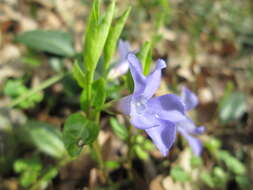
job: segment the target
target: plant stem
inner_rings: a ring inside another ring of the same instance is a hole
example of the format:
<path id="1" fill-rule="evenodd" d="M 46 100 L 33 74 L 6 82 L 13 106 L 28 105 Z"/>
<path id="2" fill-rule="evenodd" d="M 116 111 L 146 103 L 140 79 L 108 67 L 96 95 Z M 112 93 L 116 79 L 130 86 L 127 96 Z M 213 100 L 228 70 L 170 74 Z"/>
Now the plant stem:
<path id="1" fill-rule="evenodd" d="M 92 107 L 91 109 L 92 93 L 92 85 L 93 81 L 94 73 L 93 71 L 89 71 L 86 76 L 87 76 L 86 80 L 87 90 L 86 88 L 87 104 L 87 114 L 89 118 L 91 115 L 91 111 Z"/>
<path id="2" fill-rule="evenodd" d="M 108 176 L 103 157 L 101 148 L 99 142 L 98 144 L 98 140 L 97 138 L 93 144 L 95 152 L 96 152 L 97 158 L 99 165 L 100 168 L 102 172 L 102 178 L 103 182 L 108 182 Z M 96 112 L 95 113 L 95 117 L 94 117 L 96 122 L 99 123 L 100 119 L 100 111 Z"/>
<path id="3" fill-rule="evenodd" d="M 37 87 L 33 89 L 32 89 L 25 94 L 17 98 L 10 103 L 8 107 L 12 108 L 13 107 L 19 104 L 26 99 L 40 91 L 45 89 L 57 82 L 59 81 L 67 75 L 69 73 L 62 73 L 60 74 L 59 74 L 50 78 L 42 83 Z"/>
<path id="4" fill-rule="evenodd" d="M 107 174 L 105 166 L 105 163 L 103 159 L 101 148 L 99 144 L 97 139 L 93 142 L 92 146 L 92 150 L 93 149 L 96 155 L 96 158 L 99 165 L 100 170 L 101 168 L 102 174 L 102 181 L 104 184 L 107 180 Z"/>
<path id="5" fill-rule="evenodd" d="M 129 125 L 128 132 L 129 135 L 127 140 L 128 148 L 127 157 L 128 173 L 130 179 L 133 180 L 133 175 L 132 160 L 132 135 L 133 137 L 132 132 L 132 125 Z"/>
<path id="6" fill-rule="evenodd" d="M 90 72 L 87 72 L 86 84 L 87 84 L 86 94 L 87 98 L 87 110 L 86 110 L 88 118 L 91 120 L 95 120 L 97 124 L 99 124 L 100 116 L 100 109 L 99 111 L 95 110 L 92 110 L 92 85 L 94 77 L 94 72 L 92 71 L 88 71 Z M 104 184 L 107 180 L 107 175 L 105 166 L 105 162 L 104 162 L 102 153 L 101 148 L 98 142 L 98 139 L 97 139 L 92 143 L 91 147 L 94 152 L 96 156 L 96 160 L 97 160 L 99 167 L 102 172 L 102 182 L 104 182 Z"/>

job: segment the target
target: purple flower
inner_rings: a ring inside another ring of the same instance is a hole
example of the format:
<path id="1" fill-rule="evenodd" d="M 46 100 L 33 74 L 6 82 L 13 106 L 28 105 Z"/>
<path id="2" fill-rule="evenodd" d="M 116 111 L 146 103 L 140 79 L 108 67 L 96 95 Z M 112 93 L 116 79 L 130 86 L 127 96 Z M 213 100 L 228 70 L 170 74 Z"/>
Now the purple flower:
<path id="1" fill-rule="evenodd" d="M 186 118 L 185 120 L 178 123 L 177 124 L 177 128 L 181 135 L 185 137 L 192 149 L 195 155 L 199 156 L 201 154 L 202 150 L 202 142 L 193 135 L 198 135 L 202 134 L 205 130 L 206 129 L 202 126 L 200 127 L 196 127 L 192 121 L 186 116 Z M 187 88 L 185 87 L 182 88 L 181 96 L 181 100 L 184 106 L 185 112 L 185 113 L 193 109 L 197 106 L 198 103 L 198 99 L 196 95 Z"/>
<path id="2" fill-rule="evenodd" d="M 128 42 L 120 40 L 119 42 L 118 49 L 119 54 L 120 58 L 119 63 L 114 66 L 110 71 L 108 75 L 108 78 L 113 79 L 117 78 L 122 75 L 126 73 L 127 72 L 129 68 L 129 64 L 127 60 L 127 56 L 130 51 L 130 46 Z"/>
<path id="3" fill-rule="evenodd" d="M 161 78 L 161 70 L 167 66 L 162 59 L 158 59 L 156 67 L 148 76 L 144 76 L 141 64 L 134 54 L 131 53 L 127 55 L 131 73 L 134 81 L 134 91 L 132 95 L 123 98 L 119 101 L 118 108 L 123 113 L 130 116 L 132 125 L 140 129 L 145 130 L 161 153 L 166 156 L 168 153 L 175 140 L 177 130 L 187 139 L 193 150 L 196 155 L 200 154 L 202 147 L 199 140 L 192 136 L 192 134 L 199 134 L 203 130 L 199 128 L 196 128 L 192 121 L 186 116 L 186 111 L 187 111 L 193 108 L 197 105 L 197 97 L 190 91 L 186 88 L 183 89 L 182 97 L 172 94 L 168 94 L 161 96 L 153 97 L 154 94 L 159 87 Z"/>

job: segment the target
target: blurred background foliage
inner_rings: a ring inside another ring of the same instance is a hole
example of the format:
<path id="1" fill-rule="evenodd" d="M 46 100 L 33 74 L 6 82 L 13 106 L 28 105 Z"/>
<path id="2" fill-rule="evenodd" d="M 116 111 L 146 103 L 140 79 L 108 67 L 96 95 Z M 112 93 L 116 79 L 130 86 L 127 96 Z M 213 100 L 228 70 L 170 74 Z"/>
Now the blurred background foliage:
<path id="1" fill-rule="evenodd" d="M 88 0 L 1 0 L 0 5 L 0 172 L 0 189 L 14 190 L 19 189 L 86 189 L 90 188 L 103 189 L 141 189 L 161 190 L 173 189 L 177 190 L 214 189 L 247 190 L 252 188 L 253 164 L 253 118 L 253 43 L 253 1 L 249 0 L 135 0 L 117 1 L 115 17 L 120 16 L 129 5 L 133 7 L 120 38 L 128 41 L 135 52 L 139 52 L 140 57 L 146 52 L 152 54 L 154 59 L 162 57 L 169 65 L 163 73 L 163 81 L 157 95 L 173 92 L 179 92 L 180 86 L 187 85 L 199 96 L 200 104 L 192 114 L 198 124 L 206 126 L 206 133 L 201 138 L 204 144 L 204 151 L 201 157 L 194 157 L 185 141 L 179 138 L 173 147 L 168 158 L 162 158 L 149 139 L 141 132 L 128 127 L 128 122 L 120 115 L 115 115 L 111 110 L 103 113 L 101 131 L 99 136 L 111 181 L 109 187 L 99 187 L 99 175 L 94 160 L 87 147 L 82 148 L 82 154 L 77 160 L 73 160 L 67 155 L 62 138 L 62 125 L 69 114 L 80 110 L 81 89 L 73 79 L 80 79 L 79 85 L 82 85 L 82 73 L 74 60 L 80 60 L 83 43 L 83 34 L 85 30 L 92 1 Z M 110 101 L 128 94 L 126 86 L 127 77 L 111 80 L 105 88 Z M 132 156 L 133 174 L 129 174 L 126 166 L 127 148 L 130 144 L 133 148 L 131 152 Z M 103 0 L 103 10 L 109 4 L 110 0 Z M 117 53 L 113 59 L 113 64 L 118 61 Z M 132 129 L 135 134 L 133 138 L 128 133 Z M 98 68 L 95 76 L 102 75 Z M 99 64 L 103 65 L 103 59 Z"/>

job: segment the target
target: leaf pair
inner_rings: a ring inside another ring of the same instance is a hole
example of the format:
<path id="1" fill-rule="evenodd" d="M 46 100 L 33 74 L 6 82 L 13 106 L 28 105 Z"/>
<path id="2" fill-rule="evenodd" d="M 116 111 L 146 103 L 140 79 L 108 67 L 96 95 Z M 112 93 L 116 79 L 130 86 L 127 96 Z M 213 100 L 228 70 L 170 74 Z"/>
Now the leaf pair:
<path id="1" fill-rule="evenodd" d="M 104 49 L 104 69 L 107 70 L 109 66 L 109 64 L 116 49 L 118 40 L 119 39 L 126 22 L 127 19 L 131 10 L 131 7 L 129 7 L 115 22 L 113 26 L 111 26 L 108 37 L 107 38 L 106 43 Z"/>
<path id="2" fill-rule="evenodd" d="M 103 17 L 100 17 L 100 0 L 95 0 L 93 4 L 91 13 L 89 17 L 88 23 L 86 29 L 84 47 L 83 53 L 84 65 L 88 72 L 94 72 L 96 68 L 99 59 L 101 55 L 105 45 L 107 37 L 109 33 L 114 13 L 115 5 L 115 0 L 112 1 L 105 14 Z"/>

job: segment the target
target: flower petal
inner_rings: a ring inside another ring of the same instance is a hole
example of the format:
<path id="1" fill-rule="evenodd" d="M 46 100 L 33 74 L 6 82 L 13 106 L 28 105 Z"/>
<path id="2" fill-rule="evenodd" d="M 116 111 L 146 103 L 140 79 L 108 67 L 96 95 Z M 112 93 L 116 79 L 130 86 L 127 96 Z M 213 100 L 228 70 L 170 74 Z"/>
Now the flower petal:
<path id="1" fill-rule="evenodd" d="M 195 137 L 190 135 L 187 131 L 181 128 L 178 128 L 178 129 L 181 134 L 182 135 L 183 135 L 188 142 L 192 149 L 193 153 L 197 156 L 199 156 L 201 154 L 203 147 L 201 141 Z"/>
<path id="2" fill-rule="evenodd" d="M 152 97 L 159 87 L 160 86 L 161 74 L 161 70 L 166 67 L 166 64 L 164 60 L 160 59 L 157 62 L 157 64 L 155 70 L 147 76 L 146 80 L 146 84 L 145 89 L 143 95 L 148 99 Z"/>
<path id="3" fill-rule="evenodd" d="M 129 68 L 129 64 L 127 60 L 123 60 L 123 61 L 115 65 L 116 66 L 112 68 L 109 73 L 108 76 L 109 79 L 114 79 L 120 77 L 120 76 L 125 74 L 125 72 L 126 74 Z"/>
<path id="4" fill-rule="evenodd" d="M 196 126 L 192 120 L 187 117 L 185 117 L 185 120 L 180 121 L 176 123 L 177 127 L 185 131 L 190 134 L 196 135 L 200 135 L 200 134 L 204 133 L 205 129 L 205 127 L 204 126 L 196 127 Z"/>
<path id="5" fill-rule="evenodd" d="M 119 100 L 117 104 L 117 110 L 118 110 L 122 113 L 126 115 L 130 115 L 130 111 L 131 103 L 132 95 L 131 95 L 124 97 Z"/>
<path id="6" fill-rule="evenodd" d="M 137 58 L 133 53 L 129 53 L 128 56 L 128 60 L 132 77 L 133 77 L 134 83 L 134 94 L 137 93 L 142 93 L 144 91 L 146 84 L 146 78 L 143 74 L 142 68 L 141 64 Z"/>
<path id="7" fill-rule="evenodd" d="M 204 126 L 200 126 L 200 127 L 195 128 L 193 132 L 191 133 L 198 135 L 200 135 L 204 133 L 205 131 L 205 127 Z"/>
<path id="8" fill-rule="evenodd" d="M 163 155 L 163 156 L 167 156 L 169 151 L 173 144 L 175 140 L 176 134 L 176 128 L 174 124 L 169 122 L 161 122 L 161 125 L 157 127 L 153 127 L 145 130 L 153 142 Z"/>
<path id="9" fill-rule="evenodd" d="M 119 77 L 120 76 L 124 74 L 128 71 L 129 67 L 129 62 L 128 64 L 127 56 L 130 51 L 130 46 L 128 42 L 126 41 L 121 40 L 119 41 L 118 50 L 120 58 L 120 59 L 116 65 L 111 69 L 110 70 L 109 75 L 108 73 L 108 78 L 110 79 L 114 79 Z"/>
<path id="10" fill-rule="evenodd" d="M 198 99 L 196 95 L 196 94 L 191 91 L 186 87 L 183 87 L 182 90 L 181 94 L 181 98 L 185 106 L 185 110 L 187 111 L 192 109 L 196 107 L 198 103 Z"/>
<path id="11" fill-rule="evenodd" d="M 120 58 L 120 62 L 125 61 L 127 58 L 127 56 L 130 51 L 130 44 L 126 41 L 120 40 L 118 46 L 118 50 Z"/>
<path id="12" fill-rule="evenodd" d="M 183 121 L 186 119 L 186 116 L 180 112 L 175 110 L 171 111 L 163 110 L 159 110 L 158 114 L 156 114 L 156 117 L 159 119 L 169 121 L 175 123 Z"/>
<path id="13" fill-rule="evenodd" d="M 149 99 L 148 103 L 148 107 L 150 107 L 150 109 L 162 111 L 177 111 L 183 114 L 184 114 L 184 107 L 181 101 L 179 96 L 172 94 L 167 94 L 165 95 L 156 97 Z"/>
<path id="14" fill-rule="evenodd" d="M 151 114 L 147 112 L 145 112 L 141 114 L 133 113 L 135 114 L 131 113 L 131 120 L 130 120 L 133 126 L 140 129 L 148 129 L 159 125 L 160 123 L 158 119 L 156 118 L 154 114 Z"/>
<path id="15" fill-rule="evenodd" d="M 143 72 L 142 66 L 140 62 L 134 53 L 129 53 L 127 56 L 128 61 L 132 64 L 133 67 L 137 72 L 142 74 Z"/>

